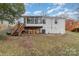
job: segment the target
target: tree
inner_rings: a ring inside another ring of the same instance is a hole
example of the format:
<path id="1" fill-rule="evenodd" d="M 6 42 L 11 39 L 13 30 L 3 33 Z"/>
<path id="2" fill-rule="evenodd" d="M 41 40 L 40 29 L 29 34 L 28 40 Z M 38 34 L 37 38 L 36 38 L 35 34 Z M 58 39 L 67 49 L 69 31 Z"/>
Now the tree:
<path id="1" fill-rule="evenodd" d="M 13 23 L 13 22 L 16 17 L 20 17 L 21 15 L 22 14 L 23 14 L 25 10 L 24 9 L 24 4 L 20 3 L 1 3 L 0 6 L 0 21 L 1 21 L 5 20 L 11 22 L 9 23 Z"/>

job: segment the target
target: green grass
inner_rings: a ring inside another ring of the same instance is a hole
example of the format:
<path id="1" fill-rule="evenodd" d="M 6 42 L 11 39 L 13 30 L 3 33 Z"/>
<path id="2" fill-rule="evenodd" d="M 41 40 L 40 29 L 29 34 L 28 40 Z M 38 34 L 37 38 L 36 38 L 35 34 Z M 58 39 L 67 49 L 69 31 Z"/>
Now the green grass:
<path id="1" fill-rule="evenodd" d="M 73 32 L 67 32 L 66 34 L 62 35 L 52 35 L 54 34 L 48 35 L 41 35 L 43 34 L 37 35 L 29 35 L 25 34 L 21 36 L 6 36 L 5 35 L 6 39 L 1 41 L 0 39 L 0 55 L 5 55 L 18 56 L 16 55 L 21 56 L 39 56 L 37 55 L 42 56 L 64 56 L 62 55 L 68 56 L 77 55 L 75 56 L 79 55 L 79 33 Z M 0 38 L 4 39 L 4 36 L 0 36 Z"/>

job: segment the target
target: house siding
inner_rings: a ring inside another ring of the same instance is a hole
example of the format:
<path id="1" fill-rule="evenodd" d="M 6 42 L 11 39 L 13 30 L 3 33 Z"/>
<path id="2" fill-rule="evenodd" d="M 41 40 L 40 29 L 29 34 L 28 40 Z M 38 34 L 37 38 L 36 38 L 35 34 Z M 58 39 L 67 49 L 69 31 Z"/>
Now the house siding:
<path id="1" fill-rule="evenodd" d="M 55 19 L 53 18 L 51 19 L 46 19 L 46 24 L 43 25 L 43 29 L 47 30 L 46 31 L 46 34 L 51 33 L 59 33 L 64 34 L 65 32 L 65 20 L 63 19 L 59 19 L 57 20 L 57 24 L 55 24 Z"/>
<path id="2" fill-rule="evenodd" d="M 42 26 L 42 28 L 40 29 L 41 33 L 44 28 L 45 30 L 46 35 L 47 34 L 51 33 L 58 34 L 59 33 L 60 34 L 64 34 L 65 32 L 65 19 L 64 18 L 56 17 L 45 17 L 40 19 L 45 19 L 45 24 L 27 24 L 27 18 L 24 19 L 26 20 L 25 24 L 26 22 L 25 26 Z M 55 20 L 57 19 L 57 24 L 55 24 Z"/>

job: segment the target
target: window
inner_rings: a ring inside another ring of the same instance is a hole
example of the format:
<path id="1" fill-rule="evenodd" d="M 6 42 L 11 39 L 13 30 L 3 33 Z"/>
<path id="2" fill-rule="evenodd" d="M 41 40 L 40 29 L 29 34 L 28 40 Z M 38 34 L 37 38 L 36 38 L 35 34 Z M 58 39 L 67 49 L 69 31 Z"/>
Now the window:
<path id="1" fill-rule="evenodd" d="M 28 17 L 27 22 L 28 25 L 31 21 Z"/>
<path id="2" fill-rule="evenodd" d="M 46 24 L 45 19 L 43 19 L 43 24 Z"/>
<path id="3" fill-rule="evenodd" d="M 40 24 L 44 23 L 42 21 L 42 18 L 40 16 L 38 19 L 38 23 Z"/>
<path id="4" fill-rule="evenodd" d="M 35 18 L 35 24 L 38 24 L 38 18 Z"/>
<path id="5" fill-rule="evenodd" d="M 28 18 L 27 20 L 27 24 L 34 24 L 34 18 Z"/>
<path id="6" fill-rule="evenodd" d="M 58 23 L 56 19 L 55 22 L 56 25 Z"/>
<path id="7" fill-rule="evenodd" d="M 41 24 L 41 20 L 39 18 L 38 20 L 38 24 Z"/>
<path id="8" fill-rule="evenodd" d="M 35 24 L 41 24 L 41 19 L 37 17 L 36 19 L 35 17 Z"/>

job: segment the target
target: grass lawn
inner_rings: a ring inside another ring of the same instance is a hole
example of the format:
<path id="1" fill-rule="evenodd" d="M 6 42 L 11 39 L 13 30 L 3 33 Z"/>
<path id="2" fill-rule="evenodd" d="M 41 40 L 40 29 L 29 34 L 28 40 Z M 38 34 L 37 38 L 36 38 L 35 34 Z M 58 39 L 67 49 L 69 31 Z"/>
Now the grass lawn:
<path id="1" fill-rule="evenodd" d="M 79 33 L 69 32 L 65 33 L 67 34 L 61 35 L 52 35 L 54 34 L 46 35 L 41 34 L 39 35 L 30 35 L 24 34 L 21 36 L 5 36 L 4 34 L 4 36 L 0 36 L 0 40 L 1 38 L 2 37 L 3 40 L 1 40 L 0 41 L 0 55 L 9 55 L 14 56 L 12 55 L 17 56 L 18 55 L 19 56 L 23 56 L 28 55 L 28 56 L 32 55 L 30 56 L 37 55 L 35 56 L 41 55 L 46 56 L 50 55 L 51 56 L 60 56 L 67 55 L 65 56 L 70 55 L 79 55 Z"/>

